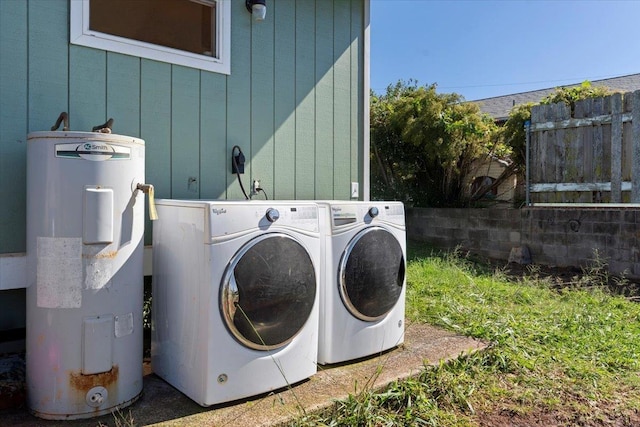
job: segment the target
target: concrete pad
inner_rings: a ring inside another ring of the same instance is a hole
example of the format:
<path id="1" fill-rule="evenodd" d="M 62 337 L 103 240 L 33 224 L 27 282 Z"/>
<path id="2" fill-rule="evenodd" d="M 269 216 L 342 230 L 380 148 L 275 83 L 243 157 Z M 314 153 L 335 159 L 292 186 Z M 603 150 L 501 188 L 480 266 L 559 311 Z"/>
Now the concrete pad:
<path id="1" fill-rule="evenodd" d="M 268 427 L 284 425 L 301 416 L 330 407 L 335 401 L 367 389 L 380 389 L 395 381 L 418 375 L 425 365 L 435 365 L 442 361 L 454 359 L 461 355 L 486 349 L 487 343 L 424 324 L 409 324 L 406 329 L 404 345 L 374 357 L 363 359 L 347 364 L 320 366 L 318 373 L 309 379 L 286 389 L 232 403 L 204 408 L 195 403 L 151 372 L 151 367 L 146 362 L 143 394 L 137 402 L 114 415 L 85 420 L 57 422 L 45 421 L 32 416 L 25 409 L 0 411 L 0 425 L 10 425 L 16 427 L 57 426 L 84 426 L 115 425 L 117 417 L 121 425 L 127 425 L 126 420 L 132 419 L 136 426 L 261 426 Z"/>

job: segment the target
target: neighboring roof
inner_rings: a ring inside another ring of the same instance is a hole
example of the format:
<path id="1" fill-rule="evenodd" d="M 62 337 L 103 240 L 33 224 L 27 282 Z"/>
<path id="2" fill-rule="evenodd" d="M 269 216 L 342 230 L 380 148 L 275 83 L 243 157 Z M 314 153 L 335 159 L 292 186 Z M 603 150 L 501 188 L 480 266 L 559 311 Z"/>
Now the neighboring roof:
<path id="1" fill-rule="evenodd" d="M 481 111 L 490 115 L 497 121 L 502 121 L 507 119 L 511 110 L 514 106 L 531 102 L 536 103 L 546 96 L 554 92 L 557 87 L 573 87 L 578 86 L 582 83 L 565 85 L 544 89 L 501 96 L 470 101 L 479 105 Z M 614 91 L 619 92 L 631 92 L 640 89 L 640 73 L 612 78 L 591 81 L 592 86 L 605 86 Z"/>

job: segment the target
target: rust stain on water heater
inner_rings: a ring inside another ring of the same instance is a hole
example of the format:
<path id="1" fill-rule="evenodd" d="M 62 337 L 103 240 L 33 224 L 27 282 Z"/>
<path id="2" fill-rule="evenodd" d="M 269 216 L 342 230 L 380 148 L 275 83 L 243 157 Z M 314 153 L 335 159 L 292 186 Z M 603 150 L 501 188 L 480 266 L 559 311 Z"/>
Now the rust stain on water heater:
<path id="1" fill-rule="evenodd" d="M 114 365 L 110 371 L 96 374 L 85 375 L 79 372 L 71 372 L 69 375 L 69 383 L 71 387 L 82 392 L 86 392 L 92 388 L 97 386 L 101 386 L 107 388 L 117 382 L 119 377 L 119 369 L 118 365 Z"/>

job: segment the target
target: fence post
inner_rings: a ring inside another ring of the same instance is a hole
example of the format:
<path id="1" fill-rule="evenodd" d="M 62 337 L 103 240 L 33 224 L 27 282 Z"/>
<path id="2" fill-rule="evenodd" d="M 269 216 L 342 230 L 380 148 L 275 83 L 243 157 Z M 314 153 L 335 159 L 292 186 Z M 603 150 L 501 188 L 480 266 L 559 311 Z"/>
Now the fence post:
<path id="1" fill-rule="evenodd" d="M 622 203 L 622 191 L 621 187 L 622 173 L 622 141 L 623 133 L 622 110 L 622 96 L 619 92 L 611 96 L 611 107 L 612 111 L 611 130 L 611 184 L 610 203 Z"/>
<path id="2" fill-rule="evenodd" d="M 530 129 L 531 121 L 527 120 L 524 125 L 525 135 L 525 177 L 525 186 L 526 196 L 525 200 L 526 206 L 531 206 L 530 195 Z"/>
<path id="3" fill-rule="evenodd" d="M 632 151 L 631 182 L 632 180 L 631 195 L 631 203 L 640 203 L 640 90 L 636 90 L 632 95 Z"/>

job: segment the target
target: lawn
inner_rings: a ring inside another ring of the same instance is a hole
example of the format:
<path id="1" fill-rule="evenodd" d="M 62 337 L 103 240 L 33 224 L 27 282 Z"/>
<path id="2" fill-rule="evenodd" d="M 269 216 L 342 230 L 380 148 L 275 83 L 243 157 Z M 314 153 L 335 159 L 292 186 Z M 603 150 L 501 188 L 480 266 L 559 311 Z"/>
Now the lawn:
<path id="1" fill-rule="evenodd" d="M 598 259 L 593 266 L 560 287 L 551 278 L 542 276 L 534 266 L 518 277 L 509 276 L 501 269 L 473 262 L 458 252 L 437 254 L 423 246 L 411 244 L 409 248 L 407 275 L 407 318 L 409 322 L 424 322 L 491 342 L 489 349 L 436 367 L 427 367 L 418 378 L 394 384 L 382 392 L 362 392 L 336 404 L 330 412 L 298 420 L 297 425 L 374 426 L 422 425 L 441 426 L 521 426 L 540 425 L 627 426 L 640 425 L 640 304 L 612 294 L 606 284 L 610 281 L 604 261 Z"/>

